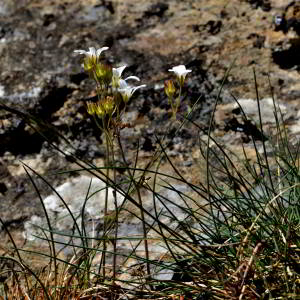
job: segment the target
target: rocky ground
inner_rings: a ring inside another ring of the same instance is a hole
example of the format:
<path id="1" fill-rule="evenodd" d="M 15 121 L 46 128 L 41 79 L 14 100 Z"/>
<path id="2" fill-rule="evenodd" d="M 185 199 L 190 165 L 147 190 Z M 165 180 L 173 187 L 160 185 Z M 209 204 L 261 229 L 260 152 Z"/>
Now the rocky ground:
<path id="1" fill-rule="evenodd" d="M 144 1 L 140 0 L 113 1 L 99 0 L 3 0 L 0 9 L 0 117 L 0 217 L 8 229 L 14 233 L 19 243 L 23 243 L 23 224 L 34 216 L 43 216 L 39 200 L 22 165 L 23 162 L 45 177 L 53 186 L 57 186 L 79 175 L 78 173 L 56 175 L 59 171 L 73 168 L 72 162 L 49 146 L 43 137 L 27 125 L 20 111 L 51 125 L 39 126 L 39 132 L 65 151 L 70 151 L 80 158 L 102 165 L 104 157 L 104 148 L 101 136 L 85 108 L 85 102 L 95 96 L 93 83 L 81 69 L 81 58 L 73 53 L 74 49 L 108 46 L 109 50 L 104 53 L 105 60 L 115 66 L 127 64 L 125 75 L 137 75 L 147 87 L 139 91 L 129 105 L 126 117 L 134 127 L 122 130 L 122 139 L 128 158 L 132 163 L 137 145 L 140 140 L 140 159 L 145 162 L 151 157 L 156 146 L 154 132 L 160 137 L 167 133 L 168 150 L 176 165 L 191 182 L 198 183 L 201 177 L 201 161 L 198 143 L 198 129 L 191 125 L 185 126 L 171 143 L 171 138 L 179 124 L 169 119 L 170 109 L 163 88 L 164 80 L 171 78 L 168 68 L 182 63 L 192 70 L 187 79 L 180 114 L 197 102 L 192 118 L 202 130 L 201 137 L 205 136 L 211 112 L 226 71 L 235 62 L 222 90 L 215 118 L 214 132 L 226 146 L 240 150 L 242 142 L 248 142 L 252 128 L 244 123 L 232 99 L 236 97 L 252 119 L 257 118 L 256 95 L 252 69 L 256 72 L 259 94 L 262 99 L 264 125 L 267 130 L 273 130 L 275 121 L 272 112 L 270 80 L 275 99 L 281 108 L 292 138 L 295 142 L 300 132 L 299 98 L 300 94 L 299 56 L 300 44 L 300 5 L 297 1 L 269 0 L 231 0 Z M 38 180 L 38 186 L 44 198 L 52 192 Z M 72 147 L 54 133 L 59 132 L 71 142 Z M 162 164 L 163 171 L 169 172 L 167 164 Z M 2 225 L 1 235 L 5 235 Z"/>

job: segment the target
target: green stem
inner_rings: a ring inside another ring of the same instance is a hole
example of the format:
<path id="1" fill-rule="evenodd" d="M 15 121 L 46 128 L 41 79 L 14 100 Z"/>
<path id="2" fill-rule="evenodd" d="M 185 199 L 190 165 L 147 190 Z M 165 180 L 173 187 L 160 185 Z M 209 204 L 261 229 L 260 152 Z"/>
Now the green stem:
<path id="1" fill-rule="evenodd" d="M 106 169 L 106 175 L 105 173 L 106 178 L 106 182 L 105 199 L 104 215 L 103 234 L 103 248 L 101 260 L 99 267 L 99 273 L 102 265 L 103 268 L 102 270 L 103 280 L 105 280 L 106 272 L 105 267 L 106 269 L 106 258 L 107 242 L 105 236 L 106 238 L 107 232 L 107 224 L 108 204 L 108 191 L 109 171 L 109 137 L 106 128 L 104 130 L 106 141 L 106 159 L 105 163 Z"/>
<path id="2" fill-rule="evenodd" d="M 117 255 L 117 248 L 118 228 L 118 223 L 119 213 L 117 199 L 117 194 L 116 185 L 114 185 L 114 193 L 113 193 L 115 209 L 115 237 L 113 241 L 113 249 L 114 247 L 113 254 L 113 281 L 114 283 L 116 279 L 116 275 Z M 111 146 L 111 152 L 113 171 L 113 182 L 116 183 L 116 170 L 115 166 L 114 149 L 114 144 L 112 139 Z M 116 126 L 115 131 L 117 135 L 119 134 L 118 129 Z"/>
<path id="3" fill-rule="evenodd" d="M 129 167 L 127 170 L 129 176 L 133 183 L 133 184 L 138 196 L 138 202 L 141 209 L 140 208 L 141 217 L 143 228 L 143 233 L 144 245 L 146 257 L 146 266 L 148 278 L 149 282 L 151 279 L 151 274 L 149 260 L 149 252 L 147 236 L 147 232 L 145 218 L 143 207 L 142 199 L 141 195 L 140 190 L 141 181 L 137 183 Z M 128 166 L 124 152 L 122 146 L 119 134 L 118 137 L 118 141 L 119 147 L 121 151 L 122 158 L 126 166 Z M 140 177 L 143 178 L 143 177 L 144 176 Z"/>
<path id="4" fill-rule="evenodd" d="M 176 101 L 174 103 L 171 99 L 172 115 L 172 119 L 175 120 L 176 120 L 176 117 L 178 109 L 180 105 L 181 96 L 182 92 L 182 86 L 180 85 L 178 97 L 174 100 Z"/>

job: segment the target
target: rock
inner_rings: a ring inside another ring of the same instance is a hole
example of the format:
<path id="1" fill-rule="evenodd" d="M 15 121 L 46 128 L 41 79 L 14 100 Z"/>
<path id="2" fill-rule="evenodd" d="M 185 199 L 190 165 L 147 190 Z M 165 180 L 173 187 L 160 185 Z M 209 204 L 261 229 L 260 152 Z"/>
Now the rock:
<path id="1" fill-rule="evenodd" d="M 270 137 L 274 136 L 278 133 L 277 122 L 281 124 L 285 123 L 286 129 L 290 129 L 290 133 L 297 134 L 300 120 L 300 115 L 294 113 L 299 104 L 291 102 L 287 103 L 277 100 L 275 101 L 278 120 L 277 121 L 274 114 L 275 112 L 273 101 L 271 98 L 264 98 L 259 101 L 263 128 L 263 135 L 261 132 L 260 125 L 260 121 L 257 101 L 253 99 L 237 99 L 238 103 L 221 104 L 217 106 L 214 120 L 217 127 L 215 134 L 221 137 L 222 143 L 228 145 L 232 144 L 249 143 L 253 136 L 257 140 L 262 140 L 266 141 Z M 247 119 L 245 119 L 242 110 L 246 114 Z"/>
<path id="2" fill-rule="evenodd" d="M 74 221 L 69 212 L 70 210 L 81 229 L 82 221 L 81 215 L 85 216 L 84 222 L 87 222 L 89 219 L 95 221 L 103 219 L 104 212 L 106 188 L 104 182 L 97 178 L 93 178 L 86 176 L 81 176 L 68 181 L 57 187 L 55 189 L 59 196 L 57 194 L 53 194 L 45 198 L 43 201 L 49 217 L 54 228 L 64 233 L 70 232 L 75 228 Z M 43 226 L 47 228 L 46 217 L 42 218 L 38 216 L 32 216 L 31 220 L 25 223 L 25 231 L 24 233 L 29 240 L 33 240 L 37 237 L 33 237 L 40 231 L 33 225 Z M 115 208 L 113 193 L 113 189 L 109 187 L 108 196 L 108 210 L 111 211 Z M 119 206 L 124 199 L 118 192 L 117 195 L 117 205 Z M 92 226 L 90 221 L 90 224 L 86 226 L 86 230 L 88 233 L 92 232 Z M 84 212 L 82 212 L 83 204 L 88 196 L 86 203 Z M 61 199 L 63 199 L 68 208 L 64 204 Z"/>
<path id="3" fill-rule="evenodd" d="M 0 7 L 0 16 L 9 16 L 14 13 L 17 7 L 16 1 L 12 0 L 3 0 Z"/>
<path id="4" fill-rule="evenodd" d="M 290 130 L 292 134 L 296 134 L 296 135 L 300 134 L 300 111 L 298 111 L 296 117 L 296 121 L 293 125 L 289 126 L 289 130 Z"/>
<path id="5" fill-rule="evenodd" d="M 257 100 L 251 99 L 238 99 L 237 101 L 238 103 L 235 102 L 223 105 L 223 104 L 218 105 L 215 115 L 215 123 L 221 126 L 238 116 L 243 119 L 243 113 L 250 119 L 254 121 L 254 123 L 259 124 L 260 120 L 259 117 Z M 274 112 L 275 112 L 273 100 L 272 98 L 264 98 L 259 101 L 261 115 L 263 124 L 276 124 L 276 120 L 274 116 Z M 280 111 L 284 117 L 287 113 L 287 107 L 281 102 L 276 101 L 275 103 L 277 111 L 281 110 Z"/>

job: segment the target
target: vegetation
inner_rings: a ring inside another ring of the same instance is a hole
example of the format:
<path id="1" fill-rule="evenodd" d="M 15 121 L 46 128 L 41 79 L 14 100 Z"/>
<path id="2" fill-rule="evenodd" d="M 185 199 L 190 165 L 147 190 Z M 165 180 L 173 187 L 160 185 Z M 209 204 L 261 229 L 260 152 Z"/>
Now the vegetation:
<path id="1" fill-rule="evenodd" d="M 106 161 L 104 166 L 97 166 L 73 156 L 78 166 L 78 172 L 88 172 L 93 176 L 105 181 L 106 191 L 103 226 L 98 235 L 90 235 L 85 228 L 85 207 L 91 196 L 88 190 L 80 213 L 81 219 L 69 209 L 64 199 L 60 198 L 72 219 L 74 230 L 70 233 L 60 231 L 53 226 L 35 181 L 39 179 L 55 191 L 48 181 L 28 166 L 23 165 L 43 207 L 47 222 L 40 229 L 39 239 L 48 242 L 49 252 L 18 249 L 4 222 L 0 219 L 3 228 L 10 237 L 13 247 L 5 256 L 0 257 L 4 267 L 1 271 L 0 299 L 230 299 L 300 299 L 300 174 L 299 143 L 291 144 L 279 110 L 274 100 L 274 114 L 277 126 L 276 136 L 269 136 L 263 130 L 258 91 L 257 100 L 260 124 L 255 124 L 262 137 L 251 136 L 255 157 L 249 158 L 245 147 L 242 158 L 217 140 L 212 133 L 214 127 L 213 116 L 220 97 L 216 100 L 208 131 L 204 132 L 192 118 L 193 106 L 184 116 L 177 113 L 184 88 L 185 76 L 191 71 L 180 65 L 169 70 L 175 73 L 176 81 L 166 81 L 165 88 L 171 110 L 170 118 L 179 126 L 173 137 L 188 123 L 199 129 L 199 149 L 205 162 L 205 180 L 196 185 L 188 181 L 176 167 L 167 151 L 168 144 L 162 139 L 157 139 L 158 147 L 143 169 L 139 165 L 139 148 L 136 152 L 136 159 L 133 165 L 127 162 L 121 139 L 122 129 L 132 125 L 123 123 L 122 118 L 133 93 L 144 85 L 133 87 L 128 84 L 129 80 L 140 81 L 136 76 L 121 79 L 124 67 L 112 68 L 103 63 L 100 56 L 107 46 L 96 51 L 93 47 L 89 51 L 77 50 L 79 54 L 85 55 L 84 67 L 96 84 L 98 101 L 87 103 L 87 112 L 93 116 L 98 127 L 105 137 L 106 151 Z M 142 233 L 138 236 L 124 236 L 119 233 L 120 218 L 125 215 L 142 221 Z M 44 268 L 36 270 L 31 267 L 30 259 L 25 259 L 24 254 L 43 257 L 48 261 Z M 142 203 L 146 191 L 153 196 L 153 210 L 149 211 Z M 108 191 L 112 188 L 114 192 L 114 214 L 108 212 Z M 22 114 L 23 119 L 36 130 L 40 131 L 40 126 L 32 116 Z M 151 254 L 150 243 L 155 243 L 165 250 L 155 257 Z M 159 188 L 164 188 L 181 198 L 179 202 L 165 196 Z M 173 170 L 173 176 L 160 170 L 163 161 L 167 161 Z M 62 247 L 71 249 L 73 254 L 67 260 L 60 252 Z M 132 245 L 131 252 L 121 251 L 120 242 Z M 69 243 L 62 243 L 58 236 L 69 237 Z M 122 195 L 123 201 L 119 205 L 116 195 Z M 60 148 L 52 144 L 57 151 L 66 155 Z M 182 212 L 180 217 L 171 208 Z M 116 164 L 122 158 L 122 166 Z M 120 170 L 123 176 L 121 182 L 119 176 Z M 185 186 L 184 191 L 178 186 Z M 246 122 L 248 117 L 243 113 Z"/>

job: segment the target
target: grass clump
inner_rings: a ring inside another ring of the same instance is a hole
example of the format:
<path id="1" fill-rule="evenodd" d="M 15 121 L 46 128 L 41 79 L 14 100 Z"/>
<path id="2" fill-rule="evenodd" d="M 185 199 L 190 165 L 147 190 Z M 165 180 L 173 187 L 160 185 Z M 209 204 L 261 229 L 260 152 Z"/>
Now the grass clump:
<path id="1" fill-rule="evenodd" d="M 97 166 L 73 156 L 78 166 L 77 171 L 86 173 L 105 182 L 104 209 L 101 228 L 91 233 L 87 228 L 86 207 L 92 196 L 101 191 L 91 192 L 91 182 L 79 212 L 74 212 L 48 181 L 28 166 L 24 167 L 38 195 L 45 214 L 45 224 L 35 226 L 39 233 L 36 237 L 48 245 L 48 251 L 19 249 L 4 222 L 0 220 L 13 245 L 0 259 L 3 264 L 1 274 L 0 299 L 240 299 L 299 299 L 300 289 L 300 267 L 299 252 L 300 216 L 299 143 L 291 143 L 279 109 L 274 101 L 275 134 L 269 135 L 264 131 L 259 99 L 257 91 L 257 104 L 260 123 L 255 125 L 262 136 L 252 135 L 249 145 L 242 145 L 242 156 L 214 138 L 213 132 L 213 117 L 218 101 L 216 101 L 208 131 L 204 132 L 193 118 L 193 109 L 183 116 L 178 113 L 186 74 L 191 71 L 180 65 L 169 71 L 180 70 L 185 72 L 177 74 L 179 90 L 175 100 L 173 99 L 176 89 L 170 80 L 164 86 L 171 106 L 171 116 L 177 127 L 174 138 L 185 125 L 194 126 L 199 130 L 199 148 L 205 167 L 206 178 L 196 185 L 185 178 L 168 153 L 168 143 L 163 139 L 156 138 L 158 147 L 148 162 L 140 167 L 138 145 L 134 162 L 129 163 L 121 139 L 122 129 L 132 126 L 124 123 L 122 118 L 132 94 L 144 85 L 133 87 L 128 85 L 127 80 L 140 81 L 135 75 L 122 80 L 121 76 L 125 67 L 113 68 L 102 63 L 99 55 L 108 48 L 104 47 L 97 51 L 93 48 L 76 51 L 85 55 L 84 67 L 96 84 L 98 102 L 88 102 L 87 112 L 93 116 L 100 132 L 104 134 L 106 147 L 106 160 L 103 166 Z M 55 227 L 35 181 L 41 180 L 56 193 L 71 220 L 72 230 L 67 232 Z M 120 231 L 125 218 L 135 219 L 141 225 L 139 234 L 127 235 Z M 34 256 L 42 256 L 47 262 L 41 270 L 32 269 L 29 259 L 24 259 L 24 253 Z M 24 120 L 38 131 L 37 124 L 32 117 L 22 113 Z M 108 211 L 109 192 L 113 193 L 114 211 Z M 151 209 L 145 203 L 145 197 L 152 199 Z M 161 249 L 159 255 L 150 250 L 155 246 Z M 70 156 L 54 144 L 52 144 L 59 153 Z M 255 155 L 247 156 L 250 143 Z M 170 172 L 163 171 L 162 164 L 168 164 Z M 62 254 L 64 249 L 70 249 L 68 258 Z M 245 115 L 240 105 L 244 122 L 250 122 Z M 122 196 L 122 201 L 118 201 L 118 195 Z M 124 243 L 131 246 L 124 249 Z M 122 160 L 122 165 L 116 163 Z"/>

